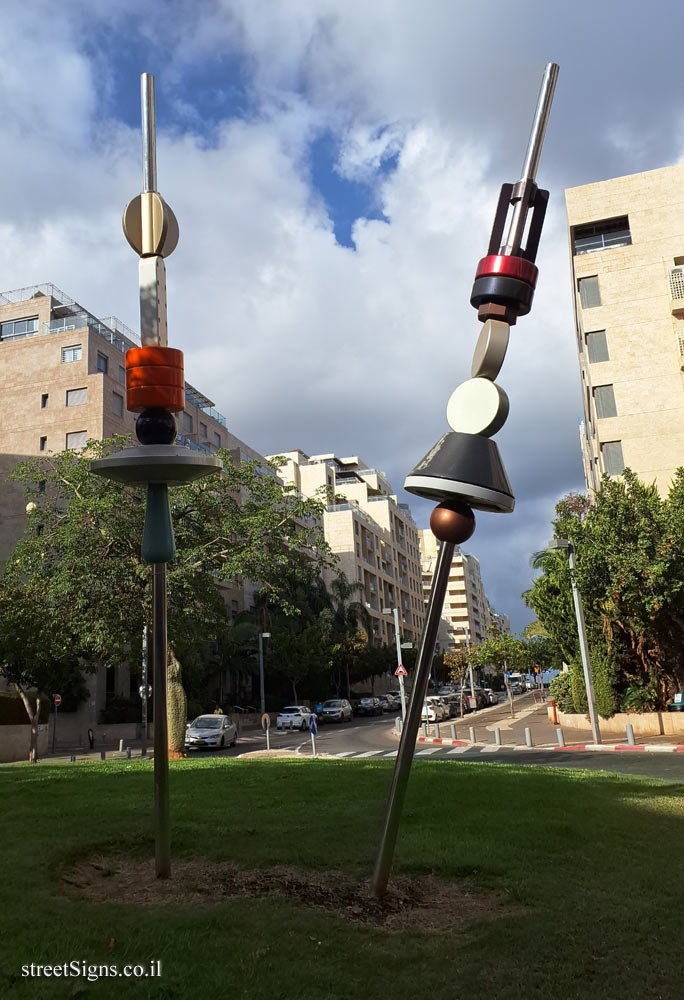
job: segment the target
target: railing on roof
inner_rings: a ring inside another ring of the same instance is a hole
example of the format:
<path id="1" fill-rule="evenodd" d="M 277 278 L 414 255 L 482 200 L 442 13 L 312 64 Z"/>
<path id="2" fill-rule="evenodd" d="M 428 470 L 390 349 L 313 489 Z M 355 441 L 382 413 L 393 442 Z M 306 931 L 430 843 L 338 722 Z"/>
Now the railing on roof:
<path id="1" fill-rule="evenodd" d="M 15 303 L 48 296 L 54 299 L 57 306 L 65 306 L 80 310 L 82 308 L 72 298 L 61 291 L 58 287 L 51 283 L 43 283 L 12 290 L 6 291 L 0 293 L 0 299 L 5 304 Z"/>
<path id="2" fill-rule="evenodd" d="M 43 334 L 51 334 L 86 328 L 97 334 L 124 354 L 131 347 L 135 345 L 105 324 L 86 312 L 54 319 L 43 324 Z"/>
<path id="3" fill-rule="evenodd" d="M 222 426 L 227 429 L 227 421 L 224 415 L 215 409 L 212 401 L 193 386 L 186 382 L 185 389 L 186 399 L 207 415 L 214 419 Z"/>
<path id="4" fill-rule="evenodd" d="M 207 454 L 213 454 L 215 450 L 207 445 L 193 441 L 182 434 L 177 433 L 176 438 L 176 443 L 187 447 L 191 450 L 201 452 Z"/>

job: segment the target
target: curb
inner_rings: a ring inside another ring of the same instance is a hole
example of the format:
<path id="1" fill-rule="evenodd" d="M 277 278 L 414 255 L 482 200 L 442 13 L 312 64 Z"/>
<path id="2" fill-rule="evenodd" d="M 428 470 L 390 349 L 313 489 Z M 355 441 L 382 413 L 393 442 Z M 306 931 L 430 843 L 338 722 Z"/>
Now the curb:
<path id="1" fill-rule="evenodd" d="M 625 744 L 574 744 L 561 747 L 556 745 L 539 745 L 530 747 L 526 745 L 508 745 L 486 744 L 478 742 L 473 743 L 469 740 L 465 740 L 418 736 L 417 743 L 451 746 L 495 747 L 499 749 L 521 750 L 588 751 L 655 752 L 665 753 L 684 752 L 684 745 L 652 744 L 635 745 Z M 401 734 L 397 729 L 392 729 L 392 735 L 400 738 Z"/>

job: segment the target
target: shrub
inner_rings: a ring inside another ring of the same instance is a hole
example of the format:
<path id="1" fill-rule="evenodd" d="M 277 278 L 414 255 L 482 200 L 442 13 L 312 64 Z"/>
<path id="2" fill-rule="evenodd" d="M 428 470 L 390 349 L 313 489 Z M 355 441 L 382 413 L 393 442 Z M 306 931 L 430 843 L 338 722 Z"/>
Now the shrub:
<path id="1" fill-rule="evenodd" d="M 588 711 L 588 705 L 585 685 L 582 667 L 580 663 L 571 663 L 571 686 L 574 712 L 578 714 L 586 714 Z"/>
<path id="2" fill-rule="evenodd" d="M 631 685 L 627 687 L 623 694 L 621 704 L 621 710 L 624 712 L 632 712 L 637 713 L 653 711 L 656 707 L 658 700 L 658 695 L 657 682 L 653 679 L 647 683 L 639 685 Z"/>
<path id="3" fill-rule="evenodd" d="M 570 713 L 574 712 L 574 706 L 571 687 L 571 675 L 568 671 L 559 674 L 550 681 L 549 688 L 551 698 L 555 700 L 558 708 L 561 712 Z"/>
<path id="4" fill-rule="evenodd" d="M 605 650 L 600 649 L 591 651 L 591 665 L 597 713 L 600 717 L 607 719 L 613 716 L 618 710 L 618 699 L 615 684 L 617 673 L 615 662 Z"/>
<path id="5" fill-rule="evenodd" d="M 110 699 L 105 708 L 101 710 L 100 717 L 100 724 L 136 723 L 141 721 L 142 711 L 140 699 L 132 698 L 115 697 Z"/>

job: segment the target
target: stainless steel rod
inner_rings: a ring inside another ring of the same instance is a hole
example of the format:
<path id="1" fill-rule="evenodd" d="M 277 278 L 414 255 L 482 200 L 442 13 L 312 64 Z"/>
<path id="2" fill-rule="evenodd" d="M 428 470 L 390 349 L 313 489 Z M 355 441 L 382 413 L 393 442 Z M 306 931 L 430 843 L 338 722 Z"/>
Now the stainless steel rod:
<path id="1" fill-rule="evenodd" d="M 157 878 L 168 878 L 171 870 L 170 858 L 168 764 L 167 689 L 167 618 L 166 563 L 154 563 L 153 568 L 153 688 L 154 710 L 154 816 L 155 838 L 155 870 Z"/>
<path id="2" fill-rule="evenodd" d="M 455 547 L 454 543 L 442 542 L 440 548 L 429 599 L 426 619 L 418 654 L 415 677 L 407 714 L 404 720 L 399 746 L 372 883 L 373 893 L 378 899 L 385 894 L 391 871 L 399 825 L 424 702 L 426 695 L 434 651 Z"/>
<path id="3" fill-rule="evenodd" d="M 582 600 L 577 585 L 574 572 L 576 567 L 574 545 L 570 543 L 567 549 L 573 599 L 578 630 L 578 634 L 588 705 L 588 711 L 592 733 L 592 737 L 595 744 L 601 744 L 601 737 L 591 670 L 589 648 L 587 639 Z"/>
<path id="4" fill-rule="evenodd" d="M 155 97 L 154 75 L 144 72 L 141 76 L 141 104 L 142 138 L 143 180 L 143 192 L 156 191 L 157 187 L 156 142 Z"/>
<path id="5" fill-rule="evenodd" d="M 535 181 L 537 171 L 559 70 L 558 64 L 548 63 L 545 68 L 527 149 L 522 170 L 522 175 L 515 197 L 508 235 L 500 251 L 503 255 L 517 255 L 520 250 L 526 224 L 530 198 L 530 189 Z"/>

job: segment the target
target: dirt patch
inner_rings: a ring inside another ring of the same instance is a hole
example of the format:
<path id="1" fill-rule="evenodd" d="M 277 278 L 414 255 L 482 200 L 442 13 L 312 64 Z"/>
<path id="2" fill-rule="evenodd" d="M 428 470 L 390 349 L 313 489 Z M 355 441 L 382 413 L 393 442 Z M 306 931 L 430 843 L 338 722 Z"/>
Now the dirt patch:
<path id="1" fill-rule="evenodd" d="M 517 915 L 523 907 L 513 903 L 501 892 L 478 888 L 472 879 L 445 880 L 430 876 L 400 876 L 391 881 L 387 894 L 381 901 L 372 897 L 369 882 L 359 882 L 346 873 L 335 871 L 307 871 L 288 866 L 246 869 L 230 864 L 199 860 L 174 862 L 172 879 L 157 880 L 150 861 L 116 857 L 100 857 L 81 862 L 63 873 L 63 881 L 69 894 L 92 900 L 143 905 L 166 903 L 186 904 L 201 901 L 203 905 L 221 902 L 227 897 L 278 898 L 328 911 L 354 922 L 374 925 L 390 930 L 417 929 L 442 932 L 478 920 L 490 920 Z"/>

